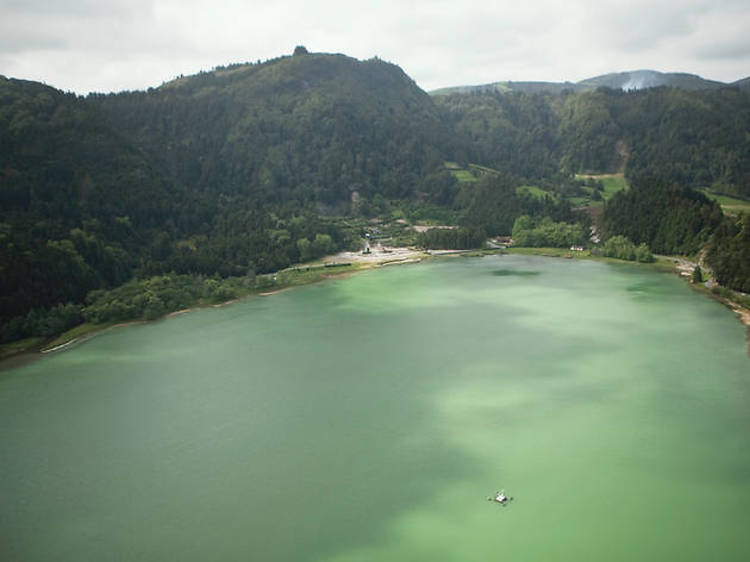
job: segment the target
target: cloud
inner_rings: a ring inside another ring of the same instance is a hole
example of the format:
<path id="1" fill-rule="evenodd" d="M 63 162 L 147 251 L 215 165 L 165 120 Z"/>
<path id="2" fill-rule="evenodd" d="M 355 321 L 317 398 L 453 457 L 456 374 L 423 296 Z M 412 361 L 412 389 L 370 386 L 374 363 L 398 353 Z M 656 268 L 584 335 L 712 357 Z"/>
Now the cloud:
<path id="1" fill-rule="evenodd" d="M 68 43 L 64 37 L 56 37 L 40 31 L 35 31 L 29 32 L 5 28 L 0 35 L 0 53 L 15 53 L 27 51 L 61 49 L 65 49 Z"/>
<path id="2" fill-rule="evenodd" d="M 226 63 L 271 58 L 291 52 L 296 44 L 304 44 L 312 51 L 340 52 L 363 59 L 376 55 L 402 66 L 423 88 L 504 80 L 576 80 L 605 72 L 653 67 L 659 70 L 678 70 L 702 73 L 708 77 L 730 81 L 746 74 L 750 64 L 746 29 L 750 29 L 750 8 L 745 0 L 684 0 L 661 4 L 643 0 L 510 1 L 456 0 L 382 0 L 378 3 L 326 0 L 307 2 L 300 0 L 255 1 L 235 0 L 0 0 L 0 73 L 45 81 L 62 88 L 79 92 L 145 88 L 175 77 Z"/>

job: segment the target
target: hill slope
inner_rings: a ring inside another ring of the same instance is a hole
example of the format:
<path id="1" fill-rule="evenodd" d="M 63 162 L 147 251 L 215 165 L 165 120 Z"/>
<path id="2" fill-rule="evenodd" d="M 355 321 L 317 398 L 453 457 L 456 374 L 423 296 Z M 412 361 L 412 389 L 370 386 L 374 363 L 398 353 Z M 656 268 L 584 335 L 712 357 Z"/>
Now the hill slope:
<path id="1" fill-rule="evenodd" d="M 658 87 L 671 87 L 691 91 L 715 90 L 727 86 L 741 86 L 738 82 L 730 84 L 704 79 L 696 75 L 684 73 L 664 73 L 652 70 L 638 70 L 618 73 L 611 73 L 582 80 L 576 83 L 568 82 L 522 82 L 502 81 L 483 85 L 447 87 L 431 91 L 430 95 L 446 95 L 460 93 L 464 94 L 473 92 L 484 93 L 495 91 L 500 92 L 547 93 L 558 93 L 566 91 L 579 92 L 589 91 L 602 87 L 625 90 L 637 90 Z"/>
<path id="2" fill-rule="evenodd" d="M 361 61 L 341 55 L 307 54 L 281 58 L 261 64 L 236 65 L 171 82 L 153 91 L 94 97 L 90 99 L 110 121 L 131 140 L 157 157 L 176 178 L 188 185 L 230 193 L 251 193 L 262 201 L 279 202 L 294 199 L 332 203 L 349 201 L 353 190 L 365 195 L 408 196 L 424 174 L 441 163 L 451 142 L 449 131 L 442 126 L 436 105 L 399 67 L 376 59 Z"/>
<path id="3" fill-rule="evenodd" d="M 359 228 L 324 216 L 334 214 L 368 218 L 377 214 L 443 221 L 464 226 L 477 240 L 481 234 L 509 234 L 518 215 L 550 216 L 556 221 L 575 220 L 567 199 L 582 188 L 574 173 L 624 171 L 631 181 L 650 177 L 737 195 L 750 194 L 750 97 L 736 88 L 700 91 L 661 87 L 627 92 L 610 89 L 573 90 L 569 84 L 511 83 L 461 94 L 428 96 L 399 67 L 376 59 L 363 61 L 340 55 L 298 53 L 259 64 L 240 64 L 181 78 L 150 91 L 76 97 L 36 83 L 0 78 L 0 340 L 50 333 L 81 319 L 83 300 L 99 298 L 92 290 L 117 286 L 132 277 L 143 278 L 177 275 L 240 277 L 244 280 L 347 247 Z M 129 304 L 114 296 L 107 305 L 109 319 L 129 319 Z M 165 311 L 145 284 L 140 304 L 154 300 L 151 311 Z M 541 188 L 539 197 L 527 196 L 531 187 Z M 525 178 L 529 189 L 518 189 Z"/>
<path id="4" fill-rule="evenodd" d="M 578 91 L 603 87 L 626 90 L 638 90 L 666 86 L 691 91 L 714 90 L 727 85 L 723 83 L 704 79 L 696 75 L 684 73 L 666 73 L 650 70 L 639 70 L 627 72 L 612 73 L 580 81 L 576 84 Z"/>
<path id="5" fill-rule="evenodd" d="M 136 245 L 148 244 L 153 229 L 162 222 L 170 207 L 170 199 L 180 196 L 144 154 L 111 128 L 85 100 L 37 83 L 0 78 L 0 229 L 0 320 L 27 312 L 30 308 L 47 307 L 69 300 L 80 301 L 89 289 L 118 284 L 129 278 L 136 261 Z"/>

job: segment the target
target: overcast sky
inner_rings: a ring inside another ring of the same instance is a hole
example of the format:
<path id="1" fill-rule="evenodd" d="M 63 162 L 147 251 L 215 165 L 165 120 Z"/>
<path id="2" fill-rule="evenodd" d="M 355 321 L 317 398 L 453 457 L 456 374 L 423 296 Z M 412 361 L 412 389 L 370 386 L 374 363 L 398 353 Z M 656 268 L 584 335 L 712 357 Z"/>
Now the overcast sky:
<path id="1" fill-rule="evenodd" d="M 149 88 L 182 74 L 190 74 L 228 63 L 262 60 L 290 53 L 298 43 L 315 52 L 337 52 L 364 59 L 376 56 L 399 65 L 424 89 L 507 80 L 576 81 L 608 72 L 642 69 L 696 73 L 710 79 L 730 82 L 750 75 L 750 0 L 525 0 L 382 0 L 375 2 L 332 0 L 0 0 L 0 75 L 36 80 L 79 94 Z"/>

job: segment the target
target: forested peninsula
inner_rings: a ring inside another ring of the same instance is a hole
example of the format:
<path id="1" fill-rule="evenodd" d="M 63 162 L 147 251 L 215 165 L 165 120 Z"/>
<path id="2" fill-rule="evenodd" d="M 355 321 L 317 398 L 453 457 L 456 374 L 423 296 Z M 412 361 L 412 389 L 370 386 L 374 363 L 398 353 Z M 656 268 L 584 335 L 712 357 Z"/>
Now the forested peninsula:
<path id="1" fill-rule="evenodd" d="M 376 58 L 362 61 L 342 55 L 309 53 L 299 46 L 293 54 L 262 62 L 231 65 L 174 80 L 146 91 L 76 96 L 39 83 L 0 77 L 0 343 L 29 342 L 39 345 L 74 327 L 153 318 L 198 303 L 214 303 L 273 287 L 275 272 L 343 250 L 360 251 L 364 240 L 390 239 L 393 244 L 455 249 L 484 247 L 487 239 L 504 240 L 512 236 L 517 245 L 583 247 L 604 255 L 647 262 L 652 252 L 690 256 L 722 295 L 742 300 L 750 284 L 750 93 L 737 86 L 690 87 L 687 82 L 633 91 L 591 84 L 584 88 L 571 85 L 457 89 L 427 94 L 397 66 Z"/>

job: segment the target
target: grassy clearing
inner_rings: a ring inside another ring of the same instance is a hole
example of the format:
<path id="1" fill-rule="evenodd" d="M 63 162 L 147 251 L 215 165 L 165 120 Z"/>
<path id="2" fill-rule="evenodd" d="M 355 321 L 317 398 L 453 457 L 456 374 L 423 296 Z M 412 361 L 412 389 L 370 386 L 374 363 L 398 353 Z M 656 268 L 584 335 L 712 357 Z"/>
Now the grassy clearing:
<path id="1" fill-rule="evenodd" d="M 602 201 L 593 201 L 588 197 L 568 197 L 567 199 L 573 207 L 597 206 L 601 206 L 603 204 Z"/>
<path id="2" fill-rule="evenodd" d="M 549 196 L 555 199 L 558 199 L 556 194 L 542 189 L 536 186 L 532 185 L 523 185 L 516 188 L 516 193 L 520 195 L 525 194 L 530 195 L 538 199 L 542 199 L 546 196 Z"/>
<path id="3" fill-rule="evenodd" d="M 603 189 L 600 193 L 603 200 L 608 200 L 616 193 L 623 190 L 628 189 L 629 186 L 623 174 L 602 174 L 598 175 L 584 174 L 578 174 L 574 177 L 581 180 L 592 179 L 602 182 Z M 574 206 L 601 206 L 603 201 L 594 201 L 589 197 L 573 197 L 569 199 Z M 593 195 L 594 189 L 588 186 L 583 186 L 583 189 Z"/>
<path id="4" fill-rule="evenodd" d="M 602 195 L 604 199 L 608 199 L 617 192 L 628 189 L 629 186 L 623 174 L 612 174 L 610 175 L 604 175 L 594 179 L 599 179 L 602 181 L 604 188 Z"/>
<path id="5" fill-rule="evenodd" d="M 318 282 L 336 276 L 356 271 L 361 269 L 361 264 L 356 263 L 337 265 L 325 265 L 320 263 L 302 265 L 287 269 L 276 273 L 259 276 L 257 283 L 258 288 L 262 292 L 278 290 Z"/>
<path id="6" fill-rule="evenodd" d="M 455 162 L 445 161 L 443 166 L 452 173 L 456 179 L 460 182 L 472 183 L 477 181 L 478 177 L 484 174 L 496 175 L 500 174 L 497 170 L 487 167 L 475 164 L 469 164 L 465 169 Z"/>
<path id="7" fill-rule="evenodd" d="M 44 340 L 42 337 L 32 337 L 8 343 L 0 344 L 0 359 L 4 359 L 21 353 L 39 348 L 39 347 Z"/>
<path id="8" fill-rule="evenodd" d="M 527 255 L 547 257 L 557 257 L 571 259 L 588 259 L 597 258 L 596 256 L 592 256 L 589 250 L 579 251 L 572 251 L 565 248 L 538 247 L 512 247 L 505 250 L 504 251 L 509 254 L 522 255 Z"/>
<path id="9" fill-rule="evenodd" d="M 451 172 L 456 179 L 460 182 L 465 182 L 469 183 L 477 181 L 477 178 L 471 174 L 468 170 L 461 169 L 459 170 L 451 170 Z"/>
<path id="10" fill-rule="evenodd" d="M 472 183 L 477 181 L 477 178 L 468 170 L 460 166 L 457 162 L 445 161 L 443 166 L 452 173 L 451 174 L 460 182 Z"/>
<path id="11" fill-rule="evenodd" d="M 544 247 L 540 248 L 532 247 L 511 247 L 501 251 L 503 253 L 521 255 L 528 255 L 546 257 L 553 257 L 569 259 L 588 260 L 593 260 L 607 263 L 620 264 L 631 264 L 645 267 L 649 267 L 664 272 L 671 272 L 675 271 L 675 263 L 667 259 L 656 257 L 654 262 L 646 263 L 634 261 L 621 260 L 616 258 L 594 255 L 588 249 L 581 251 L 572 251 L 565 248 L 560 248 Z"/>
<path id="12" fill-rule="evenodd" d="M 729 214 L 737 214 L 740 212 L 750 213 L 750 201 L 736 198 L 714 192 L 708 189 L 699 190 L 709 198 L 717 202 L 722 208 L 722 210 Z"/>
<path id="13" fill-rule="evenodd" d="M 65 332 L 44 346 L 43 350 L 48 350 L 67 343 L 76 339 L 105 329 L 113 325 L 112 323 L 104 324 L 84 323 Z"/>
<path id="14" fill-rule="evenodd" d="M 474 170 L 483 173 L 494 175 L 498 175 L 500 172 L 492 168 L 487 167 L 476 164 L 469 164 L 468 166 L 470 170 Z"/>

